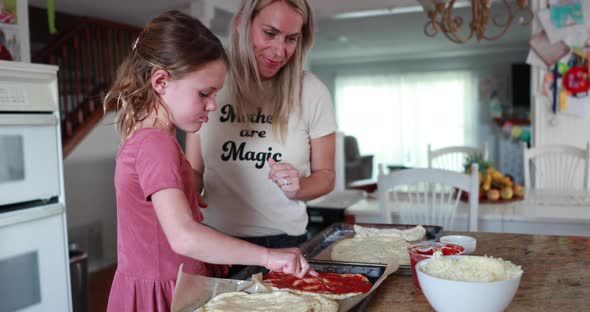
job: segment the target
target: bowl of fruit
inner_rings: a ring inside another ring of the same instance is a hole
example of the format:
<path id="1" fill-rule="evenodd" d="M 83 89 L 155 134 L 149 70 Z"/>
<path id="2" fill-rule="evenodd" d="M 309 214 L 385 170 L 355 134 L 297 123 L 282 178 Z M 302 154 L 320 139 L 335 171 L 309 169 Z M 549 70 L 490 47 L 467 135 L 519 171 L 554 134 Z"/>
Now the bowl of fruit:
<path id="1" fill-rule="evenodd" d="M 474 154 L 466 157 L 464 165 L 466 173 L 471 174 L 471 166 L 474 162 L 478 164 L 480 182 L 479 185 L 479 201 L 488 203 L 505 202 L 524 199 L 524 187 L 516 182 L 515 184 L 513 177 L 507 174 L 505 175 L 492 166 L 492 162 L 488 160 L 485 160 L 482 154 Z M 463 193 L 462 196 L 462 200 L 468 201 L 468 194 Z"/>

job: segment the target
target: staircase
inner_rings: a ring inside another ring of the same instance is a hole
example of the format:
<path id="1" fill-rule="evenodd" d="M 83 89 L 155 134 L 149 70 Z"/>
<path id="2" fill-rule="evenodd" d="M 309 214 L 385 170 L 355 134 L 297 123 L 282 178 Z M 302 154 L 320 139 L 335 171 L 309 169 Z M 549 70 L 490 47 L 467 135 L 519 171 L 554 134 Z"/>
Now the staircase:
<path id="1" fill-rule="evenodd" d="M 84 138 L 100 121 L 104 115 L 102 100 L 115 78 L 117 68 L 131 50 L 131 46 L 142 29 L 128 25 L 87 17 L 83 17 L 69 30 L 62 33 L 44 49 L 35 54 L 32 58 L 32 62 L 56 65 L 59 67 L 58 76 L 58 86 L 63 149 L 64 160 Z"/>

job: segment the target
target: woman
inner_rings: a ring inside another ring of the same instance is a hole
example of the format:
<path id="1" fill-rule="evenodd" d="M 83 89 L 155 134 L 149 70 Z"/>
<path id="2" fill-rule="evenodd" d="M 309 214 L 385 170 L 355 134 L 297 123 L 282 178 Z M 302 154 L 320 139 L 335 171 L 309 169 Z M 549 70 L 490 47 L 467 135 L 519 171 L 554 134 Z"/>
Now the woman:
<path id="1" fill-rule="evenodd" d="M 312 12 L 306 0 L 243 0 L 231 26 L 230 61 L 230 75 L 217 99 L 219 108 L 199 134 L 187 134 L 186 153 L 200 184 L 206 192 L 202 206 L 210 206 L 204 212 L 206 224 L 225 233 L 267 247 L 291 247 L 306 241 L 307 216 L 305 202 L 331 192 L 334 186 L 335 119 L 330 95 L 326 87 L 312 74 L 303 72 L 304 58 L 312 43 L 314 29 Z"/>

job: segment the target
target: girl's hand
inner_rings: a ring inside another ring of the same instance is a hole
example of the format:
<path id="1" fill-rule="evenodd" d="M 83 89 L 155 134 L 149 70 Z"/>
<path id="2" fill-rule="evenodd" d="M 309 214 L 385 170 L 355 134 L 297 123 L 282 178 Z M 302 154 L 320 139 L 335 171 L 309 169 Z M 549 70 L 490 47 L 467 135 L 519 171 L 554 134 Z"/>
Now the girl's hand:
<path id="1" fill-rule="evenodd" d="M 267 177 L 274 182 L 285 194 L 289 199 L 294 199 L 297 193 L 300 189 L 300 180 L 299 173 L 291 164 L 282 162 L 278 163 L 271 158 L 268 162 L 271 169 Z"/>
<path id="2" fill-rule="evenodd" d="M 266 264 L 263 265 L 270 270 L 287 274 L 291 274 L 299 278 L 303 278 L 308 273 L 317 277 L 317 272 L 311 270 L 309 264 L 305 259 L 298 248 L 284 248 L 282 249 L 268 249 L 268 254 Z"/>

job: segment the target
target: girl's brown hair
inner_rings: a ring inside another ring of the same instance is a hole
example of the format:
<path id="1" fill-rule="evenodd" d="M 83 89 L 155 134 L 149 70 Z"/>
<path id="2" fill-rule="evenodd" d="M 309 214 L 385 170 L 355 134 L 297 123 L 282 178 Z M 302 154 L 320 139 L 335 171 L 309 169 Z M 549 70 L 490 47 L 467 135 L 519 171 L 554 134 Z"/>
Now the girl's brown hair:
<path id="1" fill-rule="evenodd" d="M 230 57 L 231 89 L 236 106 L 236 111 L 242 120 L 247 120 L 246 115 L 255 111 L 260 100 L 262 94 L 276 103 L 272 108 L 273 128 L 278 134 L 281 142 L 286 132 L 289 114 L 293 112 L 300 111 L 303 79 L 303 69 L 305 57 L 313 42 L 314 28 L 314 17 L 307 0 L 242 0 L 240 7 L 234 18 L 230 31 L 231 35 L 229 53 Z M 264 8 L 277 1 L 282 1 L 286 3 L 303 17 L 303 25 L 296 49 L 290 60 L 272 79 L 270 88 L 264 90 L 260 79 L 252 46 L 251 31 L 252 21 Z"/>
<path id="2" fill-rule="evenodd" d="M 116 79 L 104 100 L 104 106 L 105 112 L 112 108 L 118 110 L 116 121 L 116 126 L 123 140 L 127 139 L 136 129 L 137 124 L 146 118 L 149 113 L 156 110 L 161 103 L 159 96 L 151 86 L 150 80 L 153 73 L 160 69 L 166 70 L 172 78 L 178 79 L 208 63 L 221 59 L 228 65 L 228 59 L 224 49 L 218 38 L 198 20 L 178 11 L 168 11 L 151 20 L 138 37 L 131 52 L 119 67 Z"/>

